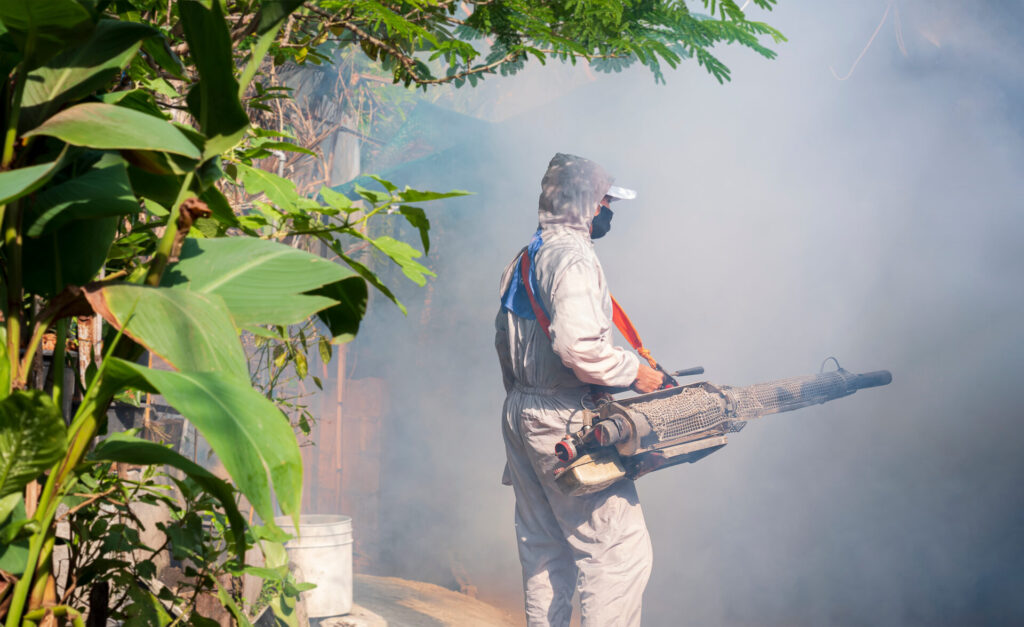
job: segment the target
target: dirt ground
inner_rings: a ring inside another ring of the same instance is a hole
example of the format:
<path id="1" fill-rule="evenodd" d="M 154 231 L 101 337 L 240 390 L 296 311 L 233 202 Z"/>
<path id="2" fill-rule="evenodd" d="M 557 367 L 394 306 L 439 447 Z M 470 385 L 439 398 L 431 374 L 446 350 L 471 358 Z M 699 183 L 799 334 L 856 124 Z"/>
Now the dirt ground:
<path id="1" fill-rule="evenodd" d="M 354 600 L 356 604 L 378 615 L 385 620 L 388 627 L 520 627 L 522 622 L 513 617 L 511 613 L 460 593 L 432 584 L 395 578 L 356 574 L 354 580 Z"/>

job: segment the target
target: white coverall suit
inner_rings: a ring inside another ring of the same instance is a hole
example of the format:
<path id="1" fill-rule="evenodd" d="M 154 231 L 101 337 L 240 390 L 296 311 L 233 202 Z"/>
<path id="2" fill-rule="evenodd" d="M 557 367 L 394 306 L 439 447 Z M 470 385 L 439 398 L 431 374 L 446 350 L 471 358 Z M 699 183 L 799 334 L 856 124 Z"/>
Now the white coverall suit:
<path id="1" fill-rule="evenodd" d="M 543 179 L 539 207 L 540 233 L 543 239 L 532 267 L 539 287 L 536 294 L 550 318 L 550 340 L 536 320 L 519 316 L 502 307 L 496 319 L 496 344 L 507 394 L 503 410 L 503 433 L 507 456 L 507 472 L 516 496 L 515 523 L 524 583 L 526 613 L 529 626 L 566 626 L 570 623 L 572 598 L 578 582 L 583 626 L 640 626 L 642 595 L 649 577 L 652 560 L 651 544 L 633 481 L 623 480 L 600 492 L 582 496 L 565 496 L 554 483 L 555 445 L 572 428 L 580 428 L 581 398 L 592 384 L 620 387 L 632 384 L 638 373 L 638 357 L 612 343 L 612 309 L 608 288 L 589 233 L 594 211 L 614 180 L 598 164 L 572 155 L 556 154 Z M 500 291 L 504 295 L 515 274 L 515 261 L 505 270 Z"/>

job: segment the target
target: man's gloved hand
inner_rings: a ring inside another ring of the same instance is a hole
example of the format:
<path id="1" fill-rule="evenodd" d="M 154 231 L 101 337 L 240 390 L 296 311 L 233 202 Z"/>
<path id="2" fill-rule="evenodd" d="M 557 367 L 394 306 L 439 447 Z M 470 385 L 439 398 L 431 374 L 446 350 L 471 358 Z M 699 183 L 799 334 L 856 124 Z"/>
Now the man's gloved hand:
<path id="1" fill-rule="evenodd" d="M 633 389 L 640 393 L 647 393 L 655 391 L 660 388 L 664 380 L 664 375 L 659 371 L 652 368 L 641 361 L 639 365 L 637 376 L 632 386 Z"/>

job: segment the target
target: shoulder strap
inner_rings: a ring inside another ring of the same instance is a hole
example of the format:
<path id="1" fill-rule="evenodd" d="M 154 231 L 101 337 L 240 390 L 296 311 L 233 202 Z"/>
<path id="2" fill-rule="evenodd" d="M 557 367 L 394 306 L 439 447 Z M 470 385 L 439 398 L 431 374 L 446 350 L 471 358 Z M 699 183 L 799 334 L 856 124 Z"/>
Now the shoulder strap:
<path id="1" fill-rule="evenodd" d="M 546 336 L 550 339 L 550 321 L 546 314 L 541 307 L 532 289 L 530 256 L 528 251 L 524 249 L 520 256 L 520 272 L 525 289 L 535 316 Z"/>
<path id="2" fill-rule="evenodd" d="M 658 369 L 658 364 L 651 354 L 649 350 L 644 347 L 642 342 L 635 327 L 616 299 L 612 296 L 611 298 L 613 310 L 613 322 L 620 332 L 641 357 L 647 360 L 651 368 Z"/>
<path id="3" fill-rule="evenodd" d="M 620 332 L 641 357 L 645 359 L 652 368 L 658 369 L 658 365 L 649 350 L 645 348 L 633 323 L 615 298 L 611 297 L 613 312 L 613 322 Z M 521 277 L 534 314 L 546 336 L 550 339 L 550 320 L 540 305 L 532 288 L 531 273 L 532 269 L 528 250 L 521 251 L 519 263 Z"/>

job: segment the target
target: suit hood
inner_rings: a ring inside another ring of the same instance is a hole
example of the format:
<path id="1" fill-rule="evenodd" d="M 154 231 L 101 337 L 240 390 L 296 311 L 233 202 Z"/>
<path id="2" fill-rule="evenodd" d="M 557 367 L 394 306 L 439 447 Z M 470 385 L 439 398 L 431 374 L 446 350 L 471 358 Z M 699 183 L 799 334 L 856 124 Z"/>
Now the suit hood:
<path id="1" fill-rule="evenodd" d="M 569 154 L 557 153 L 552 159 L 542 180 L 542 189 L 539 200 L 539 222 L 542 229 L 554 226 L 563 226 L 588 233 L 597 205 L 609 189 L 614 180 L 600 165 L 587 159 Z"/>

